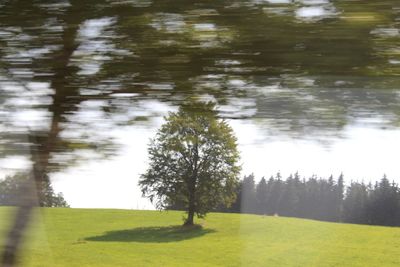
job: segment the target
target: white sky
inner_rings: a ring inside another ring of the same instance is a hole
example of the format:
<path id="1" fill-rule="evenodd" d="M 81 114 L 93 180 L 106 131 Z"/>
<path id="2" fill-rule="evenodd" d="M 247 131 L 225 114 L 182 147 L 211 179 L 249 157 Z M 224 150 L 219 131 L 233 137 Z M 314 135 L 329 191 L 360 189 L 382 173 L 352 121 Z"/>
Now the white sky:
<path id="1" fill-rule="evenodd" d="M 354 126 L 345 130 L 344 134 L 346 138 L 336 140 L 328 146 L 323 146 L 319 143 L 291 139 L 273 140 L 268 141 L 258 138 L 262 134 L 255 124 L 248 122 L 231 121 L 230 123 L 237 135 L 243 170 L 242 174 L 254 173 L 259 180 L 263 175 L 267 177 L 279 171 L 285 178 L 291 173 L 298 171 L 303 176 L 309 176 L 313 174 L 326 177 L 332 174 L 336 177 L 343 172 L 348 181 L 352 179 L 371 181 L 381 178 L 385 172 L 390 179 L 400 182 L 400 171 L 398 167 L 397 156 L 400 145 L 400 130 L 383 130 L 359 127 Z M 72 207 L 143 209 L 153 209 L 152 205 L 148 200 L 141 198 L 140 190 L 137 185 L 139 175 L 145 171 L 147 162 L 147 144 L 150 138 L 154 136 L 158 127 L 155 124 L 154 128 L 138 127 L 118 131 L 114 133 L 125 146 L 120 155 L 111 160 L 99 162 L 90 162 L 86 164 L 52 176 L 55 190 L 63 192 L 65 197 Z M 156 124 L 161 125 L 161 121 Z"/>
<path id="2" fill-rule="evenodd" d="M 330 141 L 328 145 L 315 141 L 311 141 L 289 138 L 281 135 L 271 136 L 257 124 L 251 121 L 231 120 L 229 122 L 237 136 L 242 165 L 242 176 L 253 172 L 258 180 L 263 176 L 268 178 L 279 171 L 284 178 L 297 171 L 303 176 L 308 177 L 314 174 L 325 178 L 333 174 L 336 179 L 342 171 L 347 182 L 351 180 L 362 180 L 366 182 L 378 180 L 385 174 L 392 180 L 400 183 L 400 170 L 398 162 L 398 156 L 400 149 L 400 130 L 372 128 L 364 125 L 355 123 L 345 128 L 341 134 L 342 138 L 334 139 L 327 137 Z M 147 164 L 147 145 L 150 138 L 154 136 L 157 130 L 163 122 L 160 116 L 175 108 L 156 102 L 152 102 L 138 109 L 147 110 L 157 110 L 158 115 L 154 115 L 152 121 L 147 126 L 117 127 L 107 134 L 116 138 L 123 148 L 117 156 L 110 159 L 99 161 L 84 161 L 82 165 L 71 168 L 51 176 L 55 192 L 63 192 L 67 201 L 72 207 L 97 208 L 152 209 L 153 205 L 148 200 L 141 197 L 141 192 L 137 185 L 140 174 L 145 171 Z M 11 157 L 0 161 L 0 179 L 15 169 L 29 169 L 31 163 L 26 159 L 19 157 Z M 96 122 L 92 117 L 87 118 L 87 113 L 81 112 L 77 120 L 91 119 Z M 35 118 L 36 114 L 33 113 L 23 119 Z M 308 140 L 318 138 L 313 136 L 308 136 Z M 98 121 L 104 120 L 98 117 Z"/>
<path id="3" fill-rule="evenodd" d="M 344 138 L 333 141 L 327 146 L 320 143 L 279 137 L 264 137 L 265 133 L 254 123 L 235 120 L 230 122 L 238 138 L 243 167 L 242 175 L 254 173 L 257 179 L 280 172 L 284 178 L 297 171 L 303 176 L 308 177 L 314 173 L 325 178 L 332 174 L 336 177 L 343 171 L 346 179 L 363 179 L 367 182 L 380 179 L 385 172 L 389 178 L 400 182 L 400 168 L 398 168 L 398 152 L 400 148 L 400 130 L 382 130 L 353 125 L 346 128 L 343 134 Z M 153 127 L 137 127 L 116 129 L 113 133 L 125 147 L 119 155 L 109 160 L 86 162 L 82 166 L 78 166 L 53 175 L 52 179 L 55 190 L 64 193 L 65 198 L 72 207 L 110 208 L 117 208 L 140 209 L 153 207 L 148 200 L 141 198 L 141 194 L 137 184 L 140 173 L 145 172 L 147 161 L 147 145 L 149 138 L 154 136 L 162 121 L 158 120 Z M 86 21 L 81 27 L 79 33 L 79 40 L 81 44 L 74 56 L 78 56 L 87 52 L 90 60 L 95 55 L 83 50 L 91 45 L 92 41 L 100 36 L 105 28 L 115 22 L 113 18 L 104 18 Z M 11 121 L 20 123 L 16 126 L 27 126 L 34 127 L 50 116 L 44 111 L 36 111 L 37 115 L 22 109 Z M 334 13 L 335 9 L 319 7 L 303 7 L 296 11 L 296 18 L 305 20 L 317 19 Z M 0 178 L 14 169 L 28 169 L 30 164 L 28 160 L 18 157 L 14 157 L 4 160 L 0 160 Z M 81 75 L 91 75 L 99 71 L 102 63 L 98 58 L 86 62 L 80 61 Z M 42 94 L 49 94 L 48 83 L 29 83 L 28 87 L 39 89 Z M 146 110 L 155 110 L 165 112 L 170 109 L 152 101 Z M 231 86 L 243 86 L 245 82 L 238 80 L 231 80 Z M 12 105 L 26 105 L 22 98 L 17 97 Z M 2 89 L 16 92 L 18 88 L 14 84 Z M 108 43 L 97 40 L 96 45 L 106 49 Z M 285 3 L 291 1 L 283 0 L 267 0 L 272 3 Z M 98 114 L 89 109 L 85 116 L 92 116 Z M 41 95 L 41 101 L 51 101 L 51 99 Z M 199 24 L 201 27 L 213 25 Z"/>

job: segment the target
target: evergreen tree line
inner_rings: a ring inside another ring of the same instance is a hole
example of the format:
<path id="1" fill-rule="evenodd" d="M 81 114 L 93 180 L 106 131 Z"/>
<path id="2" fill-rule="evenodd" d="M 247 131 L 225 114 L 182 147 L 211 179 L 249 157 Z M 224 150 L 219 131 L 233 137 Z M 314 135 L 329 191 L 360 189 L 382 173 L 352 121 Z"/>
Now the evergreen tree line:
<path id="1" fill-rule="evenodd" d="M 343 175 L 335 179 L 331 176 L 327 179 L 315 177 L 301 178 L 298 173 L 291 175 L 284 181 L 279 173 L 267 180 L 263 178 L 256 184 L 254 174 L 244 177 L 237 189 L 237 199 L 230 208 L 222 207 L 217 210 L 223 212 L 236 212 L 306 218 L 326 221 L 391 226 L 400 226 L 400 190 L 397 184 L 388 180 L 385 176 L 373 185 L 362 182 L 351 182 L 348 186 L 344 186 Z"/>

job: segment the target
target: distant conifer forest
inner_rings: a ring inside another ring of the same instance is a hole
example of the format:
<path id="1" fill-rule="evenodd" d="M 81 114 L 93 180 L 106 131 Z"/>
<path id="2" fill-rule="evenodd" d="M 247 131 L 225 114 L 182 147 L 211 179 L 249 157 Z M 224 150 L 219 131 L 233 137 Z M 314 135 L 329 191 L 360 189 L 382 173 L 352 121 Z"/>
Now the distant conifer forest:
<path id="1" fill-rule="evenodd" d="M 237 197 L 232 206 L 217 208 L 218 212 L 235 212 L 305 218 L 326 221 L 389 226 L 400 226 L 400 190 L 398 184 L 391 182 L 385 175 L 376 184 L 353 181 L 346 185 L 342 174 L 336 180 L 332 176 L 327 179 L 314 176 L 307 178 L 301 178 L 297 172 L 284 179 L 278 173 L 268 179 L 262 178 L 257 184 L 253 174 L 244 177 L 237 189 Z"/>

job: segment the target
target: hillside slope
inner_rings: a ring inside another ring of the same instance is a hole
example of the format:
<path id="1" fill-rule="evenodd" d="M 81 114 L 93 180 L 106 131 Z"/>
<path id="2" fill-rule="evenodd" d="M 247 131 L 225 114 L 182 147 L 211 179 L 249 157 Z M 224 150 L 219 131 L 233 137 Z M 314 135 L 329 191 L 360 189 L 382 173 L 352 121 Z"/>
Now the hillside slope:
<path id="1" fill-rule="evenodd" d="M 271 266 L 363 266 L 400 266 L 400 228 L 395 228 L 329 223 L 289 218 L 234 214 L 210 213 L 206 219 L 198 221 L 203 227 L 184 231 L 180 227 L 184 213 L 173 211 L 166 212 L 148 211 L 78 209 L 53 209 L 38 209 L 35 223 L 30 232 L 25 248 L 22 266 L 54 267 L 63 266 L 73 267 L 100 266 Z M 0 242 L 2 243 L 12 209 L 2 207 L 0 211 Z"/>

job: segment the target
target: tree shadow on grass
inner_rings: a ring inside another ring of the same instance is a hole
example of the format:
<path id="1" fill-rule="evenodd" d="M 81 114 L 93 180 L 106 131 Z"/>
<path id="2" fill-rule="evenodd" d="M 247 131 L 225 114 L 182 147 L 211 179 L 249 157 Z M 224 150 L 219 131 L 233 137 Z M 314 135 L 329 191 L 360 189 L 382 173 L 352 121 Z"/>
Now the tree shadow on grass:
<path id="1" fill-rule="evenodd" d="M 173 242 L 180 241 L 200 237 L 206 234 L 216 232 L 212 229 L 205 229 L 199 225 L 189 226 L 177 226 L 155 227 L 146 227 L 113 231 L 109 231 L 104 233 L 103 235 L 90 237 L 85 238 L 86 241 L 121 242 L 133 242 L 156 243 Z"/>

